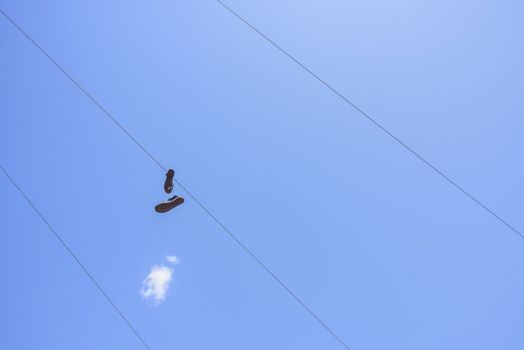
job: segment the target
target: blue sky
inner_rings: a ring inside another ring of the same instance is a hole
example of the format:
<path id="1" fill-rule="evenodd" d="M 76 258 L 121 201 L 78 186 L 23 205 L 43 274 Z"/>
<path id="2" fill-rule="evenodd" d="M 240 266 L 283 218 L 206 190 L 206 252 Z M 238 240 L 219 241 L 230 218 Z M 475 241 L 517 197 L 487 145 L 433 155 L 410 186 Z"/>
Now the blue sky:
<path id="1" fill-rule="evenodd" d="M 258 256 L 353 349 L 522 349 L 524 345 L 524 279 L 524 240 L 481 209 L 212 0 L 180 2 L 162 1 L 51 2 L 0 2 L 0 6 L 40 44 L 166 166 L 177 170 L 177 178 Z M 340 345 L 256 264 L 191 200 L 167 215 L 157 215 L 152 207 L 168 197 L 162 192 L 163 172 L 3 17 L 0 21 L 0 163 L 15 179 L 122 310 L 153 349 L 341 349 Z M 229 5 L 518 229 L 524 229 L 522 180 L 524 51 L 522 14 L 524 6 L 521 1 L 368 1 L 228 0 Z M 0 260 L 3 272 L 0 349 L 144 349 L 6 178 L 1 176 Z M 155 264 L 174 269 L 166 299 L 157 306 L 141 297 L 142 283 Z M 182 260 L 174 266 L 165 260 L 171 254 Z"/>

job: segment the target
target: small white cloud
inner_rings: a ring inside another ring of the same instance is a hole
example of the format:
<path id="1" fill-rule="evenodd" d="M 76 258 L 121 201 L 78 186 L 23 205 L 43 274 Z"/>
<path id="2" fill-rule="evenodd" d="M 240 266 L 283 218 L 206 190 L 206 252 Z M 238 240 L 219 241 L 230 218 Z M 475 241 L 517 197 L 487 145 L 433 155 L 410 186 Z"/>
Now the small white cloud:
<path id="1" fill-rule="evenodd" d="M 172 264 L 179 264 L 181 262 L 180 258 L 176 257 L 178 256 L 171 255 L 167 255 L 169 256 L 166 256 L 167 261 L 171 263 Z"/>
<path id="2" fill-rule="evenodd" d="M 143 282 L 141 291 L 140 292 L 143 298 L 148 300 L 151 299 L 158 305 L 164 301 L 171 282 L 172 281 L 173 271 L 171 268 L 161 265 L 154 265 L 151 269 L 149 274 Z"/>

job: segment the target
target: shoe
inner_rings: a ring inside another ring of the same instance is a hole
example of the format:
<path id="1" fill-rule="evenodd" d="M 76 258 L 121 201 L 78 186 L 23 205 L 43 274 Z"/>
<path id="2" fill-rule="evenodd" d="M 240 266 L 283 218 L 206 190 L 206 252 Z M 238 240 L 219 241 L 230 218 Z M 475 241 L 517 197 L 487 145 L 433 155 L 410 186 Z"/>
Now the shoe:
<path id="1" fill-rule="evenodd" d="M 166 174 L 166 177 L 164 185 L 164 189 L 166 193 L 171 193 L 171 192 L 173 188 L 173 180 L 175 172 L 171 169 L 170 168 Z"/>
<path id="2" fill-rule="evenodd" d="M 179 196 L 174 196 L 167 201 L 159 204 L 155 207 L 155 211 L 159 213 L 163 213 L 167 212 L 176 207 L 184 203 L 184 198 Z"/>

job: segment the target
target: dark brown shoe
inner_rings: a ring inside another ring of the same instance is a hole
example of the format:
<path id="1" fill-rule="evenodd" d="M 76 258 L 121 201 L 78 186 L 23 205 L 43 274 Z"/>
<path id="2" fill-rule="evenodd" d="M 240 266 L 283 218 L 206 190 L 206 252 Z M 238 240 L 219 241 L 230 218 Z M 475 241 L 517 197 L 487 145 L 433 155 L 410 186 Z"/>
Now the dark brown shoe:
<path id="1" fill-rule="evenodd" d="M 166 177 L 164 185 L 164 189 L 166 193 L 171 193 L 171 192 L 173 188 L 173 180 L 175 172 L 171 169 L 170 168 L 166 174 Z"/>
<path id="2" fill-rule="evenodd" d="M 176 207 L 184 203 L 184 198 L 179 196 L 174 196 L 167 201 L 157 205 L 154 210 L 159 213 L 163 213 L 167 212 Z"/>

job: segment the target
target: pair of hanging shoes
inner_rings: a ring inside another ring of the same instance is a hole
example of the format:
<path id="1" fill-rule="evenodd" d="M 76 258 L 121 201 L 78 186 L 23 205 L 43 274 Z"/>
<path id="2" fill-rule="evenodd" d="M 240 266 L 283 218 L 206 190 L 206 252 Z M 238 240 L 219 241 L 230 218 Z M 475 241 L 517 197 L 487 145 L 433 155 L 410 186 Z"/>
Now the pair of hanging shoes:
<path id="1" fill-rule="evenodd" d="M 155 207 L 155 211 L 159 213 L 163 213 L 167 212 L 176 207 L 184 203 L 184 198 L 176 195 L 164 202 L 159 204 Z M 167 193 L 171 193 L 173 188 L 173 180 L 175 173 L 173 169 L 169 169 L 166 175 L 166 178 L 164 184 L 164 191 Z"/>

